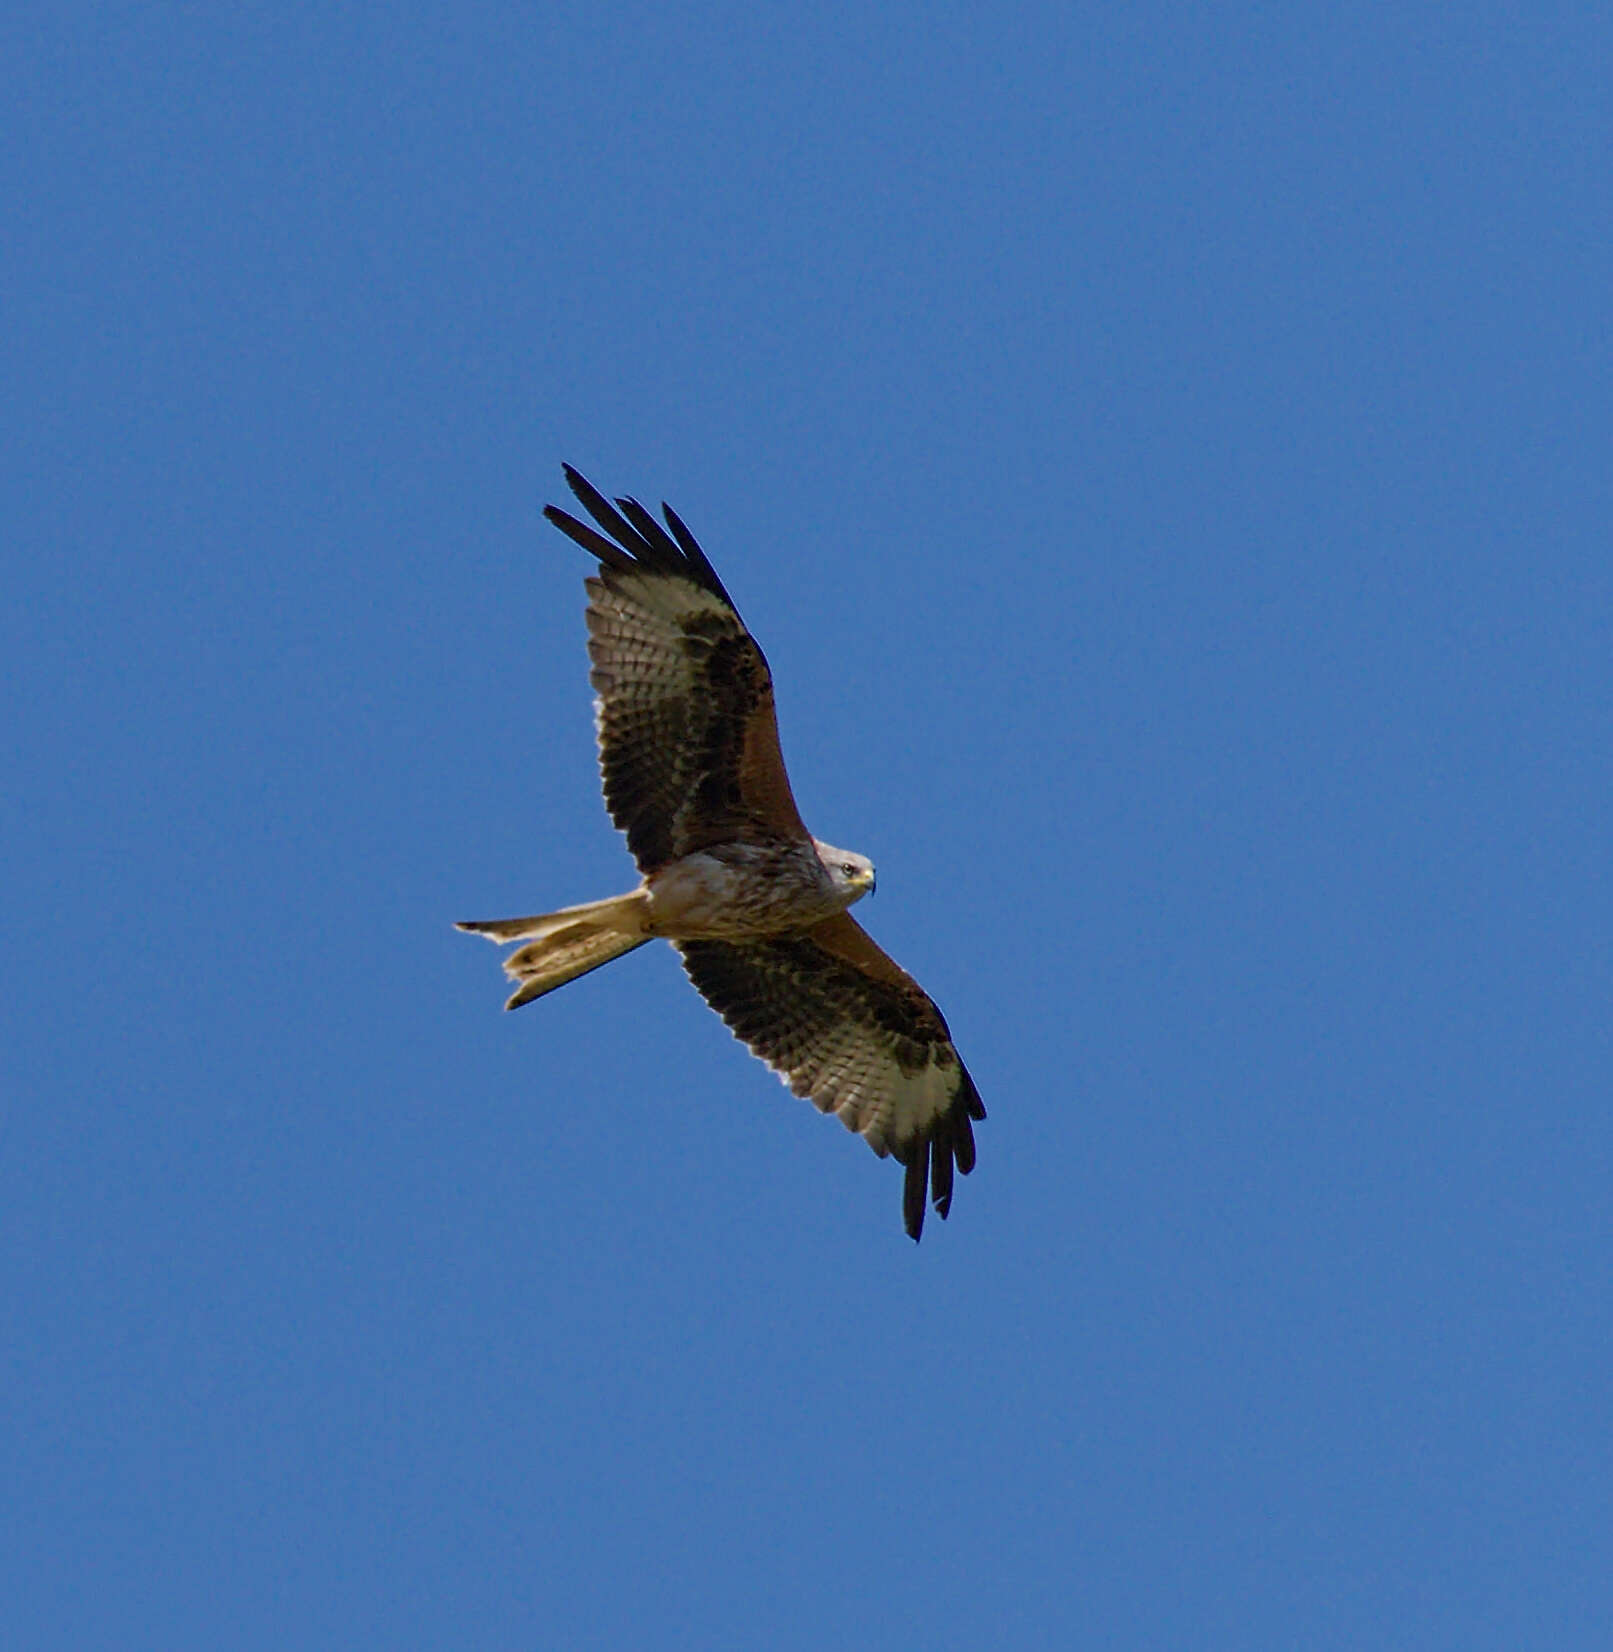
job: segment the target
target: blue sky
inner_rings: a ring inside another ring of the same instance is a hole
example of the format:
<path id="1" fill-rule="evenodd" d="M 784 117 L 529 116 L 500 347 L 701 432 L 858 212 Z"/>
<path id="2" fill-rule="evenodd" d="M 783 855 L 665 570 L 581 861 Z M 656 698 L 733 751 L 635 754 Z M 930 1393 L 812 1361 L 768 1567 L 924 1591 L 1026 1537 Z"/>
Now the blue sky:
<path id="1" fill-rule="evenodd" d="M 1613 1612 L 1609 810 L 1613 633 L 1609 23 L 1590 7 L 660 7 L 589 5 L 58 7 L 7 22 L 0 442 L 6 530 L 3 1085 L 3 1591 L 19 1647 L 1452 1648 L 1604 1646 Z M 940 1000 L 988 1104 L 977 1170 L 917 1249 L 901 1235 L 898 1172 L 780 1089 L 655 947 L 508 1017 L 495 953 L 449 921 L 588 900 L 633 881 L 597 794 L 577 552 L 540 520 L 565 460 L 690 522 L 770 655 L 796 793 L 813 829 L 878 861 L 868 927 Z"/>

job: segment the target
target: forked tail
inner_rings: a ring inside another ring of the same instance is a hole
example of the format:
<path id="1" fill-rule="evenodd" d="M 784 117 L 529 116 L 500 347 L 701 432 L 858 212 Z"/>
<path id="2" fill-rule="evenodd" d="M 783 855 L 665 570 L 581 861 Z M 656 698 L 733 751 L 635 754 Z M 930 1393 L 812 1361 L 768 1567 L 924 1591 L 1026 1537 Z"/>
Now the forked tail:
<path id="1" fill-rule="evenodd" d="M 505 1005 L 511 1011 L 648 942 L 648 893 L 641 888 L 628 894 L 532 917 L 458 923 L 455 927 L 503 943 L 520 940 L 528 942 L 503 961 L 505 972 L 520 983 Z"/>

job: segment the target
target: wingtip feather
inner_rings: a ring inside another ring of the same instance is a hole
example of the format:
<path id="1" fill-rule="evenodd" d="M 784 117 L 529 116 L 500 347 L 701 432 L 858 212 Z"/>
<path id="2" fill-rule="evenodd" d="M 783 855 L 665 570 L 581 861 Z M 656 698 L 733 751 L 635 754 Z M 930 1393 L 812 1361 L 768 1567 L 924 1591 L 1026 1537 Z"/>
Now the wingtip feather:
<path id="1" fill-rule="evenodd" d="M 545 505 L 543 513 L 548 521 L 605 563 L 622 569 L 640 567 L 680 574 L 715 595 L 738 615 L 735 604 L 693 535 L 670 507 L 662 503 L 671 536 L 635 498 L 622 497 L 614 505 L 572 465 L 562 462 L 562 471 L 572 492 L 609 539 L 557 506 Z"/>
<path id="2" fill-rule="evenodd" d="M 945 1140 L 937 1140 L 932 1147 L 931 1160 L 931 1202 L 939 1217 L 944 1221 L 949 1213 L 953 1190 L 954 1155 L 951 1143 Z"/>
<path id="3" fill-rule="evenodd" d="M 927 1136 L 914 1142 L 908 1152 L 905 1171 L 903 1202 L 904 1227 L 908 1235 L 917 1243 L 921 1238 L 925 1216 L 926 1194 L 929 1177 L 930 1142 Z"/>

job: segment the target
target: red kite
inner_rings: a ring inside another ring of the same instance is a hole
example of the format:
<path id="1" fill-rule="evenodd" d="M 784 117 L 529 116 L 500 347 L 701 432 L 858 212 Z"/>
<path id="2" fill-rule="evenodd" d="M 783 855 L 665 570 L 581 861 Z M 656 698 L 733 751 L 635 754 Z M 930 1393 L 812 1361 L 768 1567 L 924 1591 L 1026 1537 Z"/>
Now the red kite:
<path id="1" fill-rule="evenodd" d="M 986 1113 L 938 1007 L 847 912 L 876 882 L 870 860 L 812 838 L 797 810 L 781 754 L 769 667 L 704 553 L 676 512 L 663 504 L 666 528 L 631 497 L 611 503 L 567 465 L 568 484 L 603 533 L 552 505 L 544 515 L 601 564 L 587 582 L 589 643 L 605 801 L 643 875 L 639 887 L 622 896 L 533 917 L 459 924 L 500 942 L 526 942 L 503 963 L 518 986 L 505 1007 L 517 1008 L 659 936 L 674 944 L 695 987 L 732 1030 L 797 1093 L 905 1165 L 904 1224 L 913 1240 L 921 1236 L 927 1194 L 942 1219 L 949 1212 L 955 1172 L 970 1173 L 976 1157 L 972 1123 Z"/>

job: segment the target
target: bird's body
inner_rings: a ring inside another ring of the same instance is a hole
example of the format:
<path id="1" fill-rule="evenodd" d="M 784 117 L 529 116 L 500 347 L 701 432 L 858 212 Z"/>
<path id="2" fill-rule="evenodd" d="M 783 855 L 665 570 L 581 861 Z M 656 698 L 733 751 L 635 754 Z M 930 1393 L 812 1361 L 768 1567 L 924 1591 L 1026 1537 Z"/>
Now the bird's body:
<path id="1" fill-rule="evenodd" d="M 976 1156 L 970 1120 L 984 1119 L 984 1108 L 935 1005 L 849 916 L 846 909 L 875 886 L 868 858 L 813 839 L 795 807 L 780 752 L 768 665 L 696 541 L 668 506 L 666 530 L 631 498 L 611 504 L 568 466 L 567 481 L 608 537 L 551 505 L 544 514 L 600 561 L 599 574 L 587 580 L 589 643 L 606 802 L 640 866 L 642 883 L 627 894 L 534 917 L 462 923 L 459 927 L 502 942 L 525 941 L 503 966 L 518 984 L 506 1007 L 517 1008 L 659 936 L 674 943 L 695 986 L 731 1028 L 797 1092 L 860 1132 L 879 1155 L 893 1153 L 907 1168 L 903 1219 L 915 1240 L 922 1228 L 927 1183 L 939 1216 L 949 1211 L 954 1167 L 967 1174 Z"/>
<path id="2" fill-rule="evenodd" d="M 735 843 L 692 852 L 647 877 L 651 933 L 671 939 L 746 939 L 806 928 L 845 909 L 873 886 L 873 872 L 865 858 L 815 842 L 780 841 L 771 843 Z"/>

